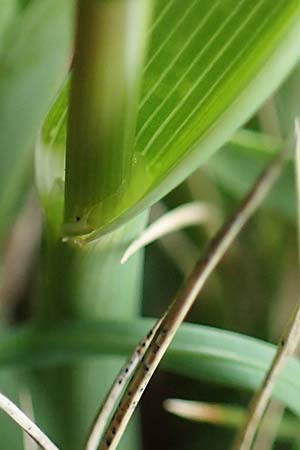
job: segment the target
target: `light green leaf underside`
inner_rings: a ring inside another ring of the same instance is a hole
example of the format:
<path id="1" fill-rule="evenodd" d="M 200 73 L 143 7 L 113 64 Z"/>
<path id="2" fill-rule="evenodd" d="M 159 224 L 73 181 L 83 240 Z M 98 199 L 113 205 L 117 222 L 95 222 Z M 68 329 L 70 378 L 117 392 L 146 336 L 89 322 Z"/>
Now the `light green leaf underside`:
<path id="1" fill-rule="evenodd" d="M 162 364 L 163 368 L 182 375 L 197 379 L 220 383 L 238 388 L 257 389 L 275 353 L 275 347 L 265 342 L 235 333 L 213 328 L 185 323 L 178 332 Z M 84 357 L 106 354 L 127 356 L 143 335 L 147 333 L 154 321 L 147 319 L 140 319 L 133 321 L 124 321 L 120 322 L 112 321 L 69 323 L 50 329 L 41 329 L 27 328 L 1 335 L 0 342 L 0 367 L 54 365 Z M 280 400 L 296 414 L 300 417 L 300 363 L 293 358 L 289 363 L 276 386 L 274 394 L 276 398 Z"/>
<path id="2" fill-rule="evenodd" d="M 131 180 L 126 180 L 126 189 L 120 189 L 113 198 L 107 198 L 92 211 L 83 213 L 91 230 L 103 230 L 118 225 L 154 202 L 179 183 L 228 140 L 237 128 L 242 125 L 279 84 L 299 59 L 300 19 L 300 4 L 298 0 L 273 0 L 210 1 L 191 0 L 187 3 L 180 0 L 160 0 L 157 4 L 157 10 L 152 29 L 148 58 L 145 68 L 136 135 L 136 145 L 132 152 Z M 57 129 L 57 124 L 65 128 L 66 106 L 58 113 L 56 122 L 49 118 L 45 126 L 40 145 L 40 154 L 51 154 L 54 147 L 63 149 L 65 132 L 51 133 L 51 129 Z M 44 196 L 49 195 L 50 190 L 42 192 Z M 97 207 L 101 208 L 101 220 L 99 214 Z M 114 170 L 112 165 L 109 177 Z"/>

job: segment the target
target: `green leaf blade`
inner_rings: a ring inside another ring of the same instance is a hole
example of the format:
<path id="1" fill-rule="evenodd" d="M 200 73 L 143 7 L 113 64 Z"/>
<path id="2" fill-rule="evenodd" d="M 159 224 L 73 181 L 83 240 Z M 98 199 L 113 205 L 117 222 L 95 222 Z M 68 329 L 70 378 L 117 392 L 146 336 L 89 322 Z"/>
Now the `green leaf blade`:
<path id="1" fill-rule="evenodd" d="M 151 34 L 148 61 L 145 66 L 132 164 L 129 178 L 126 182 L 126 188 L 117 199 L 108 198 L 87 213 L 86 220 L 92 232 L 86 239 L 92 239 L 118 226 L 154 203 L 186 178 L 214 152 L 228 141 L 234 133 L 278 86 L 299 60 L 298 44 L 300 37 L 300 3 L 296 0 L 280 0 L 275 4 L 270 0 L 260 0 L 254 4 L 251 0 L 237 2 L 233 0 L 193 1 L 187 6 L 178 0 L 165 0 L 158 5 Z"/>
<path id="2" fill-rule="evenodd" d="M 280 80 L 270 77 L 270 67 L 276 65 L 272 58 L 282 43 L 291 32 L 296 43 L 295 33 L 286 30 L 298 14 L 297 27 L 299 22 L 299 7 L 296 3 L 276 2 L 275 8 L 270 1 L 259 1 L 253 7 L 253 2 L 226 2 L 226 7 L 215 2 L 201 6 L 197 3 L 198 15 L 194 9 L 194 17 L 205 17 L 205 10 L 212 11 L 212 17 L 207 13 L 208 21 L 215 17 L 213 24 L 217 31 L 211 37 L 208 32 L 206 38 L 199 46 L 201 39 L 195 40 L 193 49 L 186 48 L 186 52 L 190 55 L 185 65 L 182 54 L 172 65 L 172 79 L 168 80 L 171 74 L 167 74 L 165 79 L 157 74 L 160 83 L 151 95 L 144 93 L 146 100 L 142 105 L 137 136 L 137 151 L 145 156 L 148 161 L 145 165 L 154 174 L 151 194 L 152 200 L 162 194 L 152 192 L 158 185 L 161 193 L 165 193 L 186 177 L 193 169 L 204 161 L 211 153 L 228 140 L 237 127 L 241 125 L 271 92 Z M 168 61 L 168 54 L 163 54 L 157 64 L 153 62 L 146 71 L 145 92 L 152 88 L 147 83 L 147 72 L 161 71 L 164 60 Z M 176 38 L 184 45 L 195 31 L 191 22 L 189 34 Z M 293 65 L 297 55 L 289 55 Z M 227 17 L 223 14 L 227 6 L 230 13 Z M 210 48 L 210 52 L 205 58 L 205 52 Z M 286 59 L 285 69 L 290 67 Z M 148 78 L 154 78 L 152 72 Z M 278 64 L 278 54 L 275 59 Z M 258 75 L 263 79 L 257 80 Z"/>

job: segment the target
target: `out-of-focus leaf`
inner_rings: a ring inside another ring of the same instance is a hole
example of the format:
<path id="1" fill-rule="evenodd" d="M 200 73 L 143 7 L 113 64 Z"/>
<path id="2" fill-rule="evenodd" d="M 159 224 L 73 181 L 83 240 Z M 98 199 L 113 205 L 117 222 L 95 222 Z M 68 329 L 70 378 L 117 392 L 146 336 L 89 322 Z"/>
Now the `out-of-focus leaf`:
<path id="1" fill-rule="evenodd" d="M 209 423 L 218 426 L 222 426 L 235 429 L 242 425 L 246 417 L 246 409 L 235 405 L 227 404 L 218 404 L 178 399 L 169 399 L 164 402 L 165 409 L 169 412 L 185 419 L 205 423 Z M 291 441 L 299 439 L 299 420 L 292 417 L 288 416 L 284 417 L 279 426 L 277 436 L 279 439 Z M 271 418 L 267 423 L 267 431 L 271 432 L 276 424 Z"/>
<path id="2" fill-rule="evenodd" d="M 294 133 L 295 122 L 295 118 L 300 116 L 300 91 L 299 87 L 300 83 L 300 65 L 298 64 L 286 81 L 283 84 L 274 97 L 274 104 L 276 108 L 281 131 L 282 137 L 288 137 L 292 133 Z"/>
<path id="3" fill-rule="evenodd" d="M 260 0 L 254 3 L 250 0 L 202 1 L 194 0 L 187 5 L 179 0 L 160 0 L 158 4 L 151 36 L 149 53 L 146 65 L 136 133 L 136 144 L 132 159 L 131 177 L 116 193 L 113 199 L 108 197 L 85 214 L 85 222 L 91 230 L 104 230 L 117 225 L 151 204 L 175 186 L 228 140 L 233 133 L 275 89 L 299 59 L 300 17 L 300 5 L 298 0 L 279 0 L 275 3 L 270 0 Z M 43 132 L 40 144 L 41 156 L 45 147 L 46 158 L 57 152 L 58 147 L 64 148 L 61 131 L 56 142 L 54 130 L 65 128 L 66 104 L 61 103 L 60 112 L 56 112 L 56 121 L 51 114 L 46 123 L 47 134 Z M 99 208 L 101 207 L 101 220 L 99 220 Z M 60 183 L 64 183 L 61 171 Z M 50 191 L 56 190 L 52 185 Z"/>
<path id="4" fill-rule="evenodd" d="M 192 378 L 225 384 L 229 386 L 254 390 L 258 387 L 275 353 L 275 346 L 253 338 L 222 330 L 199 325 L 184 324 L 176 336 L 162 364 L 165 369 Z M 104 354 L 115 355 L 128 355 L 142 336 L 146 335 L 153 324 L 153 320 L 145 319 L 139 319 L 134 321 L 108 321 L 72 323 L 68 323 L 49 329 L 25 328 L 2 335 L 0 341 L 0 367 L 23 366 L 34 366 L 64 363 L 79 358 Z M 274 396 L 281 401 L 296 414 L 300 416 L 300 363 L 295 359 L 291 359 L 275 387 Z"/>
<path id="5" fill-rule="evenodd" d="M 7 210 L 17 197 L 24 184 L 20 173 L 31 165 L 32 153 L 31 153 L 38 130 L 56 92 L 61 84 L 66 72 L 71 50 L 72 6 L 72 0 L 36 0 L 30 2 L 10 23 L 10 27 L 6 31 L 6 37 L 0 53 L 0 178 L 1 182 L 0 197 L 0 215 L 2 219 L 7 216 Z M 0 8 L 5 8 L 5 3 Z"/>
<path id="6" fill-rule="evenodd" d="M 5 33 L 9 25 L 13 18 L 16 14 L 18 9 L 18 4 L 17 0 L 2 0 L 0 6 L 0 52 L 3 47 L 4 37 L 5 39 Z"/>
<path id="7" fill-rule="evenodd" d="M 259 138 L 260 134 L 246 130 L 241 130 L 236 135 L 234 139 L 227 143 L 221 151 L 217 153 L 205 163 L 204 170 L 209 174 L 213 181 L 234 197 L 240 197 L 244 195 L 255 180 L 267 162 L 282 144 L 272 139 L 265 145 L 258 145 L 265 140 Z M 294 169 L 292 162 L 289 162 L 284 169 L 283 173 L 272 191 L 267 198 L 265 206 L 281 214 L 291 220 L 295 220 L 296 216 L 295 209 L 296 200 L 295 196 Z"/>

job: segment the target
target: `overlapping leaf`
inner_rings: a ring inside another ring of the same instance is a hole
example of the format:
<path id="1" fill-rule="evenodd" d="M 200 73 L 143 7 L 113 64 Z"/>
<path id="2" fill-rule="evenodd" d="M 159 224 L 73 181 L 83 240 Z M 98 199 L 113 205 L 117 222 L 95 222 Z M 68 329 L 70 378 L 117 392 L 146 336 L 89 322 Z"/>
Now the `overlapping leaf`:
<path id="1" fill-rule="evenodd" d="M 274 3 L 270 0 L 212 1 L 191 0 L 188 4 L 179 0 L 160 0 L 157 4 L 157 9 L 151 33 L 149 53 L 145 68 L 136 134 L 136 144 L 131 153 L 131 177 L 126 182 L 126 190 L 121 185 L 114 198 L 105 199 L 91 211 L 86 211 L 84 220 L 91 230 L 103 230 L 116 226 L 151 204 L 179 183 L 210 155 L 227 141 L 233 133 L 256 109 L 279 84 L 295 64 L 299 56 L 298 44 L 300 36 L 300 5 L 298 0 L 279 0 Z M 67 105 L 59 99 L 60 107 L 55 106 L 56 114 L 48 117 L 39 147 L 40 162 L 44 158 L 49 160 L 59 147 L 63 155 Z M 99 177 L 111 177 L 114 171 L 113 162 L 116 155 L 112 155 L 110 168 L 103 174 L 99 166 Z M 54 187 L 54 177 L 47 191 L 41 188 L 43 196 L 48 198 Z M 46 163 L 37 168 L 42 174 L 48 171 Z M 101 221 L 95 220 L 100 214 L 94 214 L 98 207 L 102 210 Z M 63 163 L 60 178 L 63 183 Z"/>

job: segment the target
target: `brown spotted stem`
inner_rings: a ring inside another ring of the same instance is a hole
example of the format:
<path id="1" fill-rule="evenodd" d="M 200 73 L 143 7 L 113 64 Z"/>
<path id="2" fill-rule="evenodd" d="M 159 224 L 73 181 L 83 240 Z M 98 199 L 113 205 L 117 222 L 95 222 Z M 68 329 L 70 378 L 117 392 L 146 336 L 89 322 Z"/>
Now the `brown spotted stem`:
<path id="1" fill-rule="evenodd" d="M 120 396 L 134 372 L 138 364 L 143 357 L 156 331 L 160 324 L 162 319 L 160 319 L 148 333 L 146 337 L 141 340 L 129 359 L 126 362 L 119 372 L 104 401 L 100 408 L 89 433 L 85 446 L 85 450 L 96 450 L 98 446 L 106 425 L 114 410 L 117 400 Z"/>
<path id="2" fill-rule="evenodd" d="M 115 381 L 107 395 L 99 411 L 97 416 L 94 421 L 85 446 L 85 450 L 93 450 L 97 449 L 100 440 L 103 433 L 105 429 L 106 424 L 114 410 L 116 402 L 129 379 L 134 372 L 136 368 L 139 361 L 139 356 L 138 352 L 140 347 L 135 351 L 130 360 L 127 360 L 125 364 L 119 372 Z"/>
<path id="3" fill-rule="evenodd" d="M 195 266 L 192 272 L 167 310 L 163 318 L 158 325 L 150 344 L 136 368 L 135 372 L 122 395 L 120 403 L 109 424 L 100 442 L 99 450 L 115 450 L 132 415 L 141 397 L 143 392 L 155 370 L 166 351 L 176 332 L 186 316 L 206 281 L 245 224 L 263 200 L 279 176 L 285 160 L 287 151 L 283 151 L 268 165 L 245 198 L 241 205 L 229 220 L 220 230 L 210 244 L 202 257 Z"/>
<path id="4" fill-rule="evenodd" d="M 298 302 L 289 324 L 280 339 L 275 356 L 268 371 L 267 372 L 259 389 L 254 396 L 250 404 L 248 416 L 246 421 L 235 439 L 232 450 L 249 450 L 252 446 L 256 433 L 258 427 L 269 403 L 274 387 L 287 362 L 289 357 L 295 352 L 300 339 L 300 302 Z M 295 158 L 296 174 L 296 184 L 298 211 L 298 230 L 300 230 L 300 207 L 299 203 L 300 199 L 300 129 L 299 120 L 295 120 L 296 146 L 296 154 Z M 300 231 L 298 231 L 298 238 L 300 246 Z"/>

